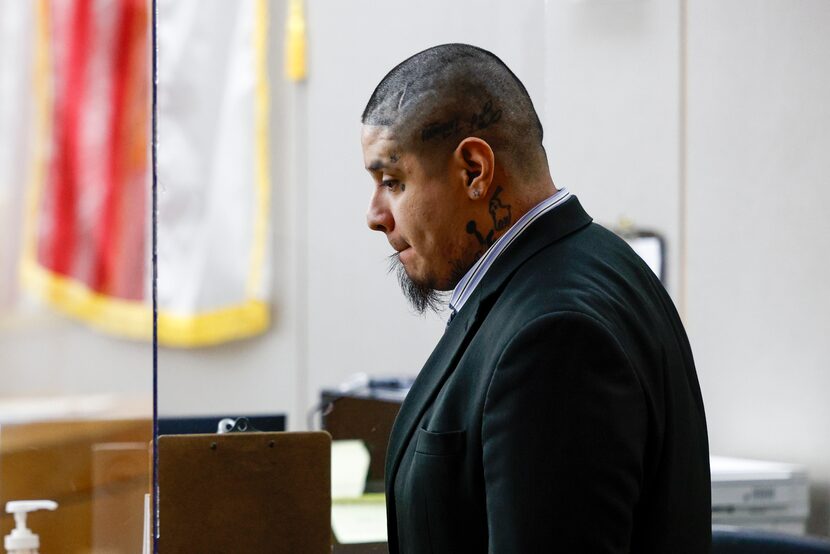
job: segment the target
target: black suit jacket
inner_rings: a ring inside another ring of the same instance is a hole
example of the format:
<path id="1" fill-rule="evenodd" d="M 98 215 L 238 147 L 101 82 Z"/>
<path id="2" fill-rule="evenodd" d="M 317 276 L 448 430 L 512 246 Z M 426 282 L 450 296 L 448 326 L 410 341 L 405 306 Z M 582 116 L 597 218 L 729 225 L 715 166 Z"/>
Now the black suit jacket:
<path id="1" fill-rule="evenodd" d="M 538 219 L 498 258 L 448 328 L 419 375 L 398 416 L 390 437 L 386 474 L 390 553 L 618 553 L 701 554 L 709 551 L 711 539 L 711 501 L 707 432 L 700 390 L 688 341 L 674 306 L 657 278 L 623 240 L 592 222 L 575 197 Z"/>

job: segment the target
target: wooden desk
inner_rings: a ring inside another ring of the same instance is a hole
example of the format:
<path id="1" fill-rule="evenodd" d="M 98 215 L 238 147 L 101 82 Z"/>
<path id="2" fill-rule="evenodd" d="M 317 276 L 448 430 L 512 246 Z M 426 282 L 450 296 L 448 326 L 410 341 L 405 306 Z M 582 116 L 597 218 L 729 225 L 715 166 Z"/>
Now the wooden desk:
<path id="1" fill-rule="evenodd" d="M 139 552 L 141 547 L 143 523 L 143 497 L 150 489 L 149 453 L 152 436 L 152 419 L 95 420 L 57 421 L 0 425 L 0 501 L 4 510 L 6 501 L 21 499 L 51 499 L 60 503 L 56 512 L 36 512 L 29 516 L 30 527 L 41 536 L 41 552 L 74 554 L 91 552 L 113 554 Z M 5 535 L 15 526 L 11 515 L 3 513 L 0 517 L 0 533 Z"/>

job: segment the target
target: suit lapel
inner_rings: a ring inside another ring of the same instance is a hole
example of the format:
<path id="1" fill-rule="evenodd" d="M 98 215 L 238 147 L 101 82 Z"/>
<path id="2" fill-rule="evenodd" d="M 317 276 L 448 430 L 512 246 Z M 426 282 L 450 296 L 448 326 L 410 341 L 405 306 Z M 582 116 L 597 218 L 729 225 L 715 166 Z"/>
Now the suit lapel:
<path id="1" fill-rule="evenodd" d="M 477 310 L 464 310 L 455 316 L 419 374 L 397 416 L 390 435 L 386 468 L 387 492 L 394 481 L 390 480 L 397 469 L 408 442 L 415 430 L 426 409 L 431 403 L 452 368 L 456 365 L 458 357 L 464 352 L 466 345 L 473 334 L 478 318 Z"/>
<path id="2" fill-rule="evenodd" d="M 454 318 L 421 371 L 400 410 L 390 435 L 385 474 L 389 523 L 396 526 L 394 510 L 394 483 L 401 460 L 407 445 L 424 413 L 431 404 L 455 366 L 509 277 L 528 259 L 544 247 L 589 224 L 591 220 L 574 196 L 559 207 L 541 217 L 523 232 L 495 261 L 475 291 L 461 310 Z M 389 536 L 390 543 L 396 541 L 397 537 Z"/>

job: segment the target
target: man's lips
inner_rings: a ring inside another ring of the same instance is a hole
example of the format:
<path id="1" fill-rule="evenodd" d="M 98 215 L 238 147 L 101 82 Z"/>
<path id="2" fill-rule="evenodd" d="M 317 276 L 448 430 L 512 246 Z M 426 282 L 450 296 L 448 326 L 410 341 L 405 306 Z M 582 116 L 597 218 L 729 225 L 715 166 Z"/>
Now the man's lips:
<path id="1" fill-rule="evenodd" d="M 408 257 L 408 253 L 411 249 L 410 245 L 400 245 L 394 246 L 396 251 L 393 255 L 395 257 L 402 263 L 404 263 Z"/>
<path id="2" fill-rule="evenodd" d="M 411 247 L 407 244 L 405 242 L 391 241 L 390 240 L 390 244 L 396 252 L 397 253 L 399 254 L 404 251 Z"/>

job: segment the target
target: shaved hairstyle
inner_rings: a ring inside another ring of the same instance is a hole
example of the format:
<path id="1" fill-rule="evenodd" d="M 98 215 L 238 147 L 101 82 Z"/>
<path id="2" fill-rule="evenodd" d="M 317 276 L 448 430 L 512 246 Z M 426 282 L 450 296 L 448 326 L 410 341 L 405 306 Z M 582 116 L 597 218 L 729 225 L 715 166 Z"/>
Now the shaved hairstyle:
<path id="1" fill-rule="evenodd" d="M 543 132 L 541 123 L 525 87 L 512 71 L 495 55 L 478 47 L 464 44 L 445 44 L 425 50 L 407 59 L 391 70 L 378 84 L 363 113 L 361 121 L 364 125 L 389 126 L 404 148 L 441 160 L 447 160 L 460 141 L 469 136 L 484 139 L 494 151 L 497 161 L 518 177 L 530 177 L 547 168 L 547 160 L 542 144 Z"/>

